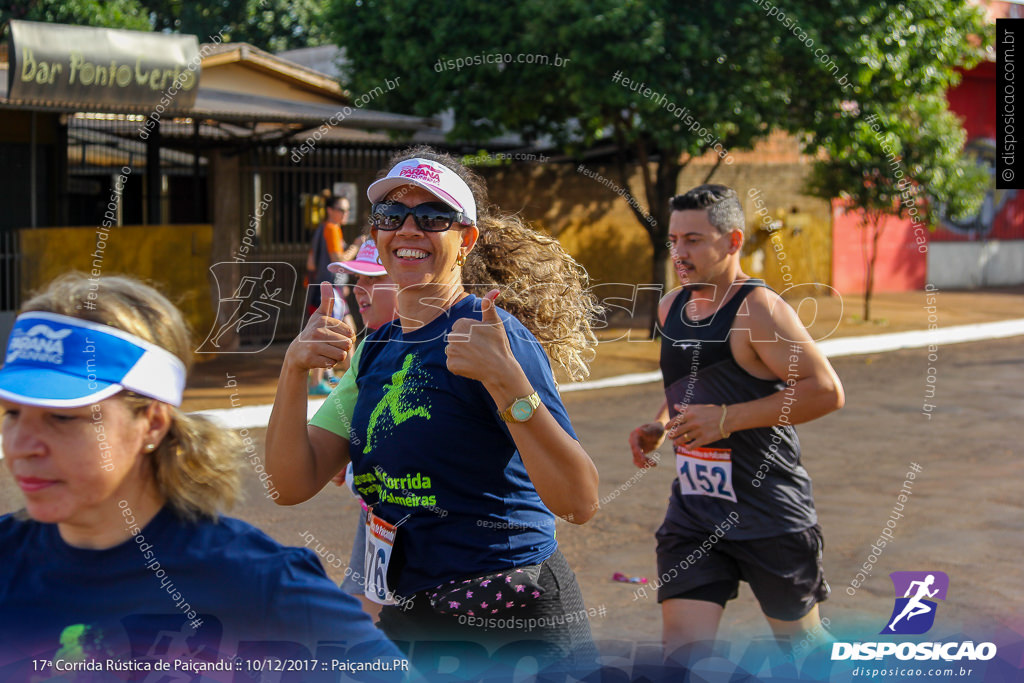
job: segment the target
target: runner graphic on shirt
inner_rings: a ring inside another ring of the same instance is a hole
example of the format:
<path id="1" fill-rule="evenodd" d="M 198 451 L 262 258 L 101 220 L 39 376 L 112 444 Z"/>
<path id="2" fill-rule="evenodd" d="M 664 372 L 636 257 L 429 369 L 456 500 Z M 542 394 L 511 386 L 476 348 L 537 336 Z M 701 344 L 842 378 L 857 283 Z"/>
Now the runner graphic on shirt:
<path id="1" fill-rule="evenodd" d="M 69 661 L 85 661 L 113 655 L 104 642 L 104 632 L 100 629 L 88 624 L 73 624 L 64 628 L 59 637 L 60 647 L 54 656 L 54 660 L 61 659 Z"/>
<path id="2" fill-rule="evenodd" d="M 371 451 L 381 430 L 385 438 L 396 427 L 412 417 L 422 417 L 428 420 L 432 417 L 429 411 L 430 406 L 424 396 L 421 400 L 418 395 L 423 393 L 422 387 L 412 381 L 406 382 L 419 371 L 419 359 L 415 354 L 410 353 L 405 356 L 402 367 L 392 375 L 391 382 L 384 385 L 385 393 L 370 416 L 367 428 L 367 442 L 363 450 L 364 454 Z M 390 429 L 378 426 L 379 420 L 386 412 L 390 413 L 392 425 Z M 418 400 L 427 405 L 413 405 Z"/>

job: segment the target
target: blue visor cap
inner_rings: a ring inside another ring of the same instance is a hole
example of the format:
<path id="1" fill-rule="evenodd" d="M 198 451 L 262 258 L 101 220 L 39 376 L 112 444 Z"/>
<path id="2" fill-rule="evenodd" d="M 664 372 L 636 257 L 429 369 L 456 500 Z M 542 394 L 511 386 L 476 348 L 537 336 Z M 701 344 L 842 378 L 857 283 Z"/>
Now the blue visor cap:
<path id="1" fill-rule="evenodd" d="M 0 398 L 23 404 L 59 408 L 72 408 L 93 404 L 126 389 L 180 407 L 185 381 L 185 367 L 181 360 L 166 350 L 134 335 L 115 328 L 72 317 L 45 312 L 30 312 L 18 316 L 8 342 L 4 365 L 0 370 Z"/>

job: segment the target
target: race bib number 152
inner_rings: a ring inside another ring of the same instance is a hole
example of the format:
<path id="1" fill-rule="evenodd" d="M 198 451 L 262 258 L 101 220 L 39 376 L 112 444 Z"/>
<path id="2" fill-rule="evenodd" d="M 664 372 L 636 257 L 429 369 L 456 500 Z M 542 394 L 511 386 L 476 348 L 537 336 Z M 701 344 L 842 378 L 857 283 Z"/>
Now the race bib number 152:
<path id="1" fill-rule="evenodd" d="M 731 449 L 688 448 L 676 446 L 677 471 L 681 495 L 698 495 L 715 497 L 737 502 L 733 484 L 731 454 Z"/>

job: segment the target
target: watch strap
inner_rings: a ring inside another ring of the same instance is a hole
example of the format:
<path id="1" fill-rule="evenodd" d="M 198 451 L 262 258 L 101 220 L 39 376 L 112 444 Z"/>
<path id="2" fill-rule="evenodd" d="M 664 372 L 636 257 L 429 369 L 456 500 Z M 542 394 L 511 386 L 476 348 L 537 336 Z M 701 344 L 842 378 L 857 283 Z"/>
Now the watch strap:
<path id="1" fill-rule="evenodd" d="M 538 392 L 535 391 L 528 395 L 516 398 L 503 411 L 499 411 L 499 416 L 505 423 L 520 423 L 521 421 L 516 419 L 511 411 L 518 402 L 525 400 L 529 402 L 534 411 L 538 408 L 541 402 Z"/>

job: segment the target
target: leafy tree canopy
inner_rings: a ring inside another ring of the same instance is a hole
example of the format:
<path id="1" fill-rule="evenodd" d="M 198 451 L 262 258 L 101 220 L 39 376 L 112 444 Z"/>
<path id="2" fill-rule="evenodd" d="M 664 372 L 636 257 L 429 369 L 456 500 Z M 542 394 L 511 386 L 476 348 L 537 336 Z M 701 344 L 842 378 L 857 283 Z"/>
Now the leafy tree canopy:
<path id="1" fill-rule="evenodd" d="M 198 35 L 200 42 L 209 42 L 212 36 L 220 34 L 223 41 L 246 42 L 272 52 L 328 43 L 324 22 L 325 0 L 219 0 L 199 2 L 180 0 L 8 0 L 0 6 L 0 16 L 3 20 L 18 19 L 57 23 L 143 30 L 169 31 Z"/>
<path id="2" fill-rule="evenodd" d="M 0 21 L 6 22 L 12 19 L 76 25 L 147 30 L 151 28 L 147 12 L 138 0 L 8 0 L 0 5 Z"/>
<path id="3" fill-rule="evenodd" d="M 154 29 L 196 34 L 205 43 L 220 32 L 224 41 L 246 42 L 272 52 L 324 44 L 327 40 L 323 20 L 325 0 L 218 0 L 211 2 L 195 2 L 183 0 L 140 0 L 151 13 Z"/>
<path id="4" fill-rule="evenodd" d="M 748 149 L 774 129 L 798 133 L 808 153 L 828 152 L 841 162 L 856 137 L 866 135 L 861 117 L 875 113 L 887 123 L 908 124 L 889 128 L 890 139 L 914 124 L 914 132 L 935 139 L 924 152 L 909 138 L 891 142 L 916 184 L 956 202 L 947 179 L 967 169 L 944 164 L 959 152 L 957 125 L 940 101 L 942 93 L 959 78 L 957 69 L 973 66 L 991 41 L 980 10 L 961 0 L 824 0 L 781 7 L 767 0 L 727 3 L 709 0 L 681 3 L 670 0 L 525 0 L 515 3 L 479 3 L 466 0 L 429 4 L 408 0 L 331 0 L 327 18 L 334 42 L 345 47 L 350 61 L 346 82 L 354 93 L 370 91 L 389 78 L 401 77 L 401 86 L 373 101 L 375 107 L 428 117 L 451 109 L 456 124 L 450 138 L 480 142 L 510 130 L 532 139 L 548 133 L 569 153 L 600 141 L 613 144 L 620 160 L 621 184 L 626 187 L 626 162 L 639 162 L 651 225 L 642 209 L 632 209 L 648 233 L 654 250 L 653 282 L 664 284 L 669 197 L 676 192 L 679 174 L 691 159 L 723 145 L 725 150 Z M 849 177 L 827 189 L 838 197 L 840 184 L 865 182 Z M 547 55 L 548 63 L 525 63 L 529 55 Z M 880 150 L 863 148 L 857 154 L 874 154 Z"/>

